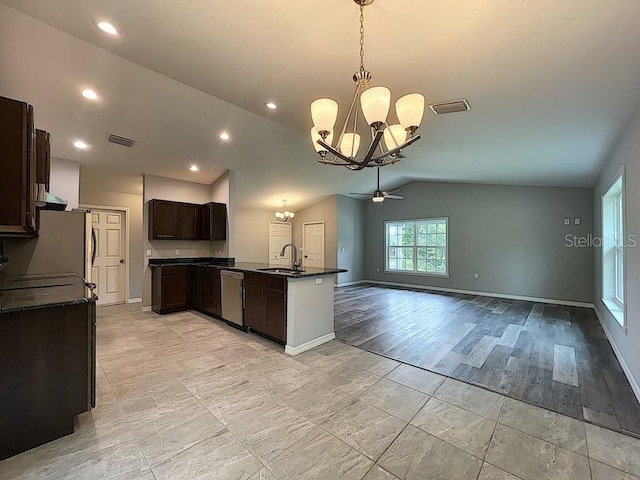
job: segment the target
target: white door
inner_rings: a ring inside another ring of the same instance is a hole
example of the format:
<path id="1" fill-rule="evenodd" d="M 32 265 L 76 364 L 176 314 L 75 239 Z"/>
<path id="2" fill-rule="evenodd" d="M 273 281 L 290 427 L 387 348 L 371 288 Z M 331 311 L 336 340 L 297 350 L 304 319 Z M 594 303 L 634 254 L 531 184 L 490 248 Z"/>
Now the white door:
<path id="1" fill-rule="evenodd" d="M 126 256 L 125 212 L 92 209 L 92 224 L 96 238 L 95 252 L 96 250 L 95 260 L 92 270 L 92 280 L 97 286 L 96 293 L 99 298 L 98 305 L 105 305 L 126 302 L 126 283 L 125 279 L 126 269 L 125 264 Z"/>
<path id="2" fill-rule="evenodd" d="M 324 222 L 303 223 L 303 249 L 304 255 L 303 257 L 305 266 L 313 267 L 324 268 L 325 264 L 325 227 Z"/>
<path id="3" fill-rule="evenodd" d="M 291 249 L 287 248 L 284 257 L 280 257 L 281 248 L 291 242 L 291 224 L 286 222 L 269 222 L 269 264 L 278 266 L 291 267 Z"/>

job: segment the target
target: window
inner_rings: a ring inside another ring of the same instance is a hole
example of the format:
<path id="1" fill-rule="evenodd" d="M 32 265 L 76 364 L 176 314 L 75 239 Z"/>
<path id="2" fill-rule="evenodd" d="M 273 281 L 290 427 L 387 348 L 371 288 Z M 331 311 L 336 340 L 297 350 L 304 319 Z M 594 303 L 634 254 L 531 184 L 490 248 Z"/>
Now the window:
<path id="1" fill-rule="evenodd" d="M 385 223 L 385 240 L 386 272 L 448 276 L 448 218 L 434 218 L 430 219 L 391 221 Z"/>
<path id="2" fill-rule="evenodd" d="M 624 178 L 621 172 L 611 186 L 602 197 L 602 229 L 603 235 L 602 242 L 602 282 L 602 301 L 619 323 L 624 327 L 625 277 L 624 273 L 625 261 L 624 205 Z"/>

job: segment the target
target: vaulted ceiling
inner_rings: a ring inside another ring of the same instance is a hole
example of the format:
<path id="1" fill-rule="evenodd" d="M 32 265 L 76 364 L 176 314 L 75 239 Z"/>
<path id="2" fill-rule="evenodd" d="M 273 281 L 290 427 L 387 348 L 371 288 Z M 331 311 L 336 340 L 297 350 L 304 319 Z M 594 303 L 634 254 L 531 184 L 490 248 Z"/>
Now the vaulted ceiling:
<path id="1" fill-rule="evenodd" d="M 375 180 L 375 171 L 355 172 L 319 165 L 308 139 L 310 101 L 321 96 L 332 96 L 344 106 L 352 91 L 351 76 L 358 66 L 358 8 L 352 0 L 299 1 L 212 0 L 202 1 L 147 0 L 0 0 L 0 27 L 0 95 L 23 99 L 35 105 L 38 125 L 53 132 L 53 156 L 134 173 L 149 173 L 210 184 L 227 167 L 236 170 L 238 204 L 249 207 L 274 206 L 284 197 L 293 208 L 304 206 L 324 195 L 370 190 Z M 366 10 L 366 67 L 374 73 L 374 84 L 388 85 L 395 98 L 417 90 L 431 102 L 467 97 L 473 108 L 470 112 L 436 117 L 429 112 L 421 129 L 424 138 L 405 152 L 407 159 L 382 171 L 382 186 L 398 185 L 409 179 L 535 185 L 591 186 L 614 138 L 640 100 L 640 3 L 636 0 L 533 0 L 521 3 L 510 0 L 378 0 Z M 130 150 L 105 143 L 109 131 L 133 137 L 139 142 Z M 107 37 L 95 27 L 95 21 L 105 19 L 118 26 L 121 36 Z M 90 105 L 78 93 L 88 85 L 99 92 L 102 100 Z M 71 145 L 74 139 L 85 138 L 92 148 L 80 152 Z M 228 130 L 232 139 L 225 144 L 217 137 L 221 130 Z M 279 104 L 276 112 L 264 108 L 267 100 Z M 192 162 L 202 167 L 196 175 L 187 170 Z"/>

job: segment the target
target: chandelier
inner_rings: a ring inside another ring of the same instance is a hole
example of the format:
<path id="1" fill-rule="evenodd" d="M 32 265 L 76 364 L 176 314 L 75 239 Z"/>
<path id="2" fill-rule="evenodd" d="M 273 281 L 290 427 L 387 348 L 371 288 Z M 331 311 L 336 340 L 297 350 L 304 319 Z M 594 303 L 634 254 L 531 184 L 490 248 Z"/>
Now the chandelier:
<path id="1" fill-rule="evenodd" d="M 373 3 L 375 0 L 353 0 L 360 8 L 360 70 L 352 76 L 355 83 L 355 92 L 345 120 L 337 136 L 334 131 L 338 113 L 338 104 L 335 100 L 328 98 L 317 99 L 311 103 L 311 112 L 313 123 L 311 138 L 316 151 L 320 155 L 319 162 L 324 164 L 342 166 L 352 170 L 361 170 L 366 167 L 381 167 L 395 163 L 402 158 L 401 151 L 421 138 L 416 132 L 423 118 L 425 100 L 423 95 L 416 93 L 405 95 L 396 101 L 395 108 L 399 124 L 388 124 L 387 120 L 391 101 L 391 92 L 388 87 L 378 86 L 370 87 L 371 73 L 364 69 L 364 7 Z M 359 117 L 358 103 L 368 127 L 371 131 L 372 141 L 363 157 L 356 159 L 361 142 L 361 136 L 357 133 Z"/>
<path id="2" fill-rule="evenodd" d="M 282 200 L 283 204 L 282 211 L 276 211 L 274 215 L 280 221 L 286 222 L 290 219 L 294 218 L 295 214 L 296 213 L 286 210 L 286 200 Z"/>

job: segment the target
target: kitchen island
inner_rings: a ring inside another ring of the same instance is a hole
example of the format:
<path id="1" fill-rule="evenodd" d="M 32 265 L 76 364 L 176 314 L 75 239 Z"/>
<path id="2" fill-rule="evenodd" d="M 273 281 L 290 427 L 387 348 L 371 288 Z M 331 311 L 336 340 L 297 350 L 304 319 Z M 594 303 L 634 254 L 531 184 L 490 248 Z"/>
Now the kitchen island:
<path id="1" fill-rule="evenodd" d="M 260 263 L 236 263 L 231 259 L 218 259 L 197 258 L 193 259 L 152 259 L 149 264 L 152 269 L 152 297 L 153 310 L 160 314 L 194 308 L 214 317 L 223 318 L 220 309 L 220 270 L 240 271 L 245 275 L 244 288 L 244 328 L 284 345 L 286 354 L 296 355 L 335 338 L 334 325 L 334 275 L 346 271 L 341 269 L 304 267 L 296 270 Z M 163 300 L 163 293 L 171 298 L 170 302 Z M 211 309 L 203 309 L 201 305 L 212 305 Z M 209 278 L 204 287 L 202 282 Z M 202 300 L 203 295 L 211 298 Z"/>

